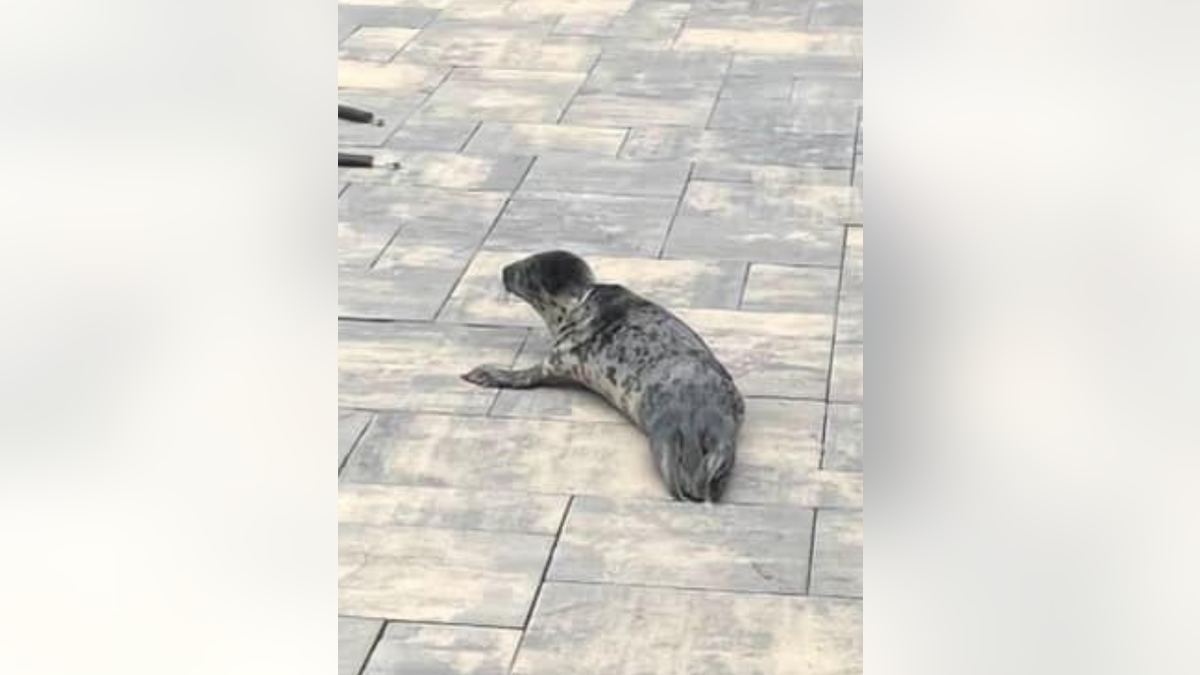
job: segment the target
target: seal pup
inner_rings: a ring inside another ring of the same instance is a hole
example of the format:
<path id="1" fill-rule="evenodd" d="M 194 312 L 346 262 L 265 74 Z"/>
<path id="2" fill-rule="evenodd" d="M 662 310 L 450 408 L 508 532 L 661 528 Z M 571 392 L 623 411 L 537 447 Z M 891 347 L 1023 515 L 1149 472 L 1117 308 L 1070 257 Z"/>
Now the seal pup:
<path id="1" fill-rule="evenodd" d="M 487 388 L 528 388 L 551 385 L 580 385 L 600 395 L 637 425 L 647 435 L 654 463 L 671 495 L 678 500 L 715 503 L 723 493 L 735 461 L 737 436 L 744 418 L 744 401 L 729 373 L 695 332 L 670 312 L 619 285 L 599 284 L 584 259 L 566 251 L 549 251 L 526 258 L 503 268 L 503 287 L 532 306 L 543 319 L 552 337 L 552 351 L 539 365 L 518 371 L 484 364 L 462 376 L 466 381 Z"/>

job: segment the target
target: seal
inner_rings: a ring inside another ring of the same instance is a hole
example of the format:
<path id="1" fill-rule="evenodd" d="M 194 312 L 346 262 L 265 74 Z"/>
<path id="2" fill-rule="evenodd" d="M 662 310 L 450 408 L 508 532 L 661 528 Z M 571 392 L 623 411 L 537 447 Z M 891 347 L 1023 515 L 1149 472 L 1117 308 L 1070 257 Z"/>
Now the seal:
<path id="1" fill-rule="evenodd" d="M 485 364 L 462 376 L 464 380 L 483 387 L 520 388 L 561 385 L 581 385 L 606 399 L 646 434 L 655 465 L 670 494 L 677 500 L 717 502 L 724 491 L 735 462 L 737 438 L 746 412 L 743 399 L 732 378 L 699 335 L 669 311 L 619 285 L 597 283 L 590 267 L 579 257 L 563 250 L 536 254 L 505 267 L 502 273 L 504 288 L 532 306 L 543 319 L 552 337 L 552 350 L 540 364 L 518 371 Z"/>

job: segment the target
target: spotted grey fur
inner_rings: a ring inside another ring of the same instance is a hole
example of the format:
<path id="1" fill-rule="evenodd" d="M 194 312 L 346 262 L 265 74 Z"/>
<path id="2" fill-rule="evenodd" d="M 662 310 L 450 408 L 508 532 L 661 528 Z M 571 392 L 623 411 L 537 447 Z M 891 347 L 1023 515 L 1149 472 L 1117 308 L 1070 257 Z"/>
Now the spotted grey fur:
<path id="1" fill-rule="evenodd" d="M 531 305 L 543 318 L 554 340 L 551 352 L 539 365 L 522 370 L 509 370 L 495 366 L 479 366 L 462 377 L 467 381 L 484 387 L 513 388 L 578 384 L 598 393 L 635 423 L 648 437 L 654 462 L 672 497 L 681 500 L 717 502 L 724 490 L 735 462 L 737 438 L 744 416 L 744 402 L 730 374 L 696 333 L 670 312 L 619 285 L 599 284 L 585 261 L 566 251 L 540 253 L 507 266 L 502 273 L 505 288 Z"/>

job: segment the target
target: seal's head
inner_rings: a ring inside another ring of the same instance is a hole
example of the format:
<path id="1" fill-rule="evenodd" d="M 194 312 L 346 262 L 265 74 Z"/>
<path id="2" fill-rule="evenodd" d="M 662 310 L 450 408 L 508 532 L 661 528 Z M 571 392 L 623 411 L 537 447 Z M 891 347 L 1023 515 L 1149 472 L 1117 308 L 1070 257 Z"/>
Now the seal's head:
<path id="1" fill-rule="evenodd" d="M 594 275 L 586 262 L 574 254 L 564 251 L 551 251 L 537 254 L 518 261 L 505 267 L 502 274 L 505 289 L 529 303 L 542 317 L 551 329 L 559 325 L 566 313 L 587 295 L 594 283 Z"/>

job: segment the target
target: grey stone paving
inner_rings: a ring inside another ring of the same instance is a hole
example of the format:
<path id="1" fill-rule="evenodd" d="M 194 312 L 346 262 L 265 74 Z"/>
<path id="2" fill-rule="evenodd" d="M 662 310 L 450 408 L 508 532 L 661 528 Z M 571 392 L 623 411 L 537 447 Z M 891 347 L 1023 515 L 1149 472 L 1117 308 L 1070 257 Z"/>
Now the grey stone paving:
<path id="1" fill-rule="evenodd" d="M 862 673 L 863 411 L 862 0 L 342 0 L 339 4 L 339 100 L 380 113 L 383 126 L 339 124 L 339 146 L 395 157 L 401 170 L 339 170 L 338 247 L 339 319 L 339 675 L 615 675 L 621 673 L 796 675 Z M 711 508 L 669 501 L 649 461 L 646 441 L 622 417 L 590 394 L 572 389 L 491 392 L 464 384 L 457 376 L 479 363 L 531 364 L 548 349 L 546 333 L 531 310 L 503 292 L 498 271 L 514 258 L 554 247 L 585 254 L 601 278 L 628 286 L 674 310 L 710 343 L 749 398 L 737 469 L 724 503 Z"/>

